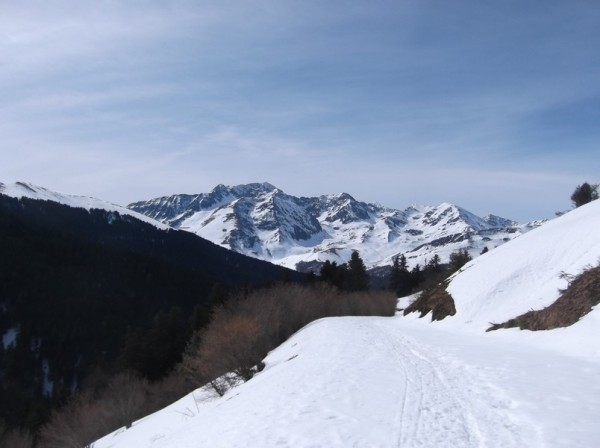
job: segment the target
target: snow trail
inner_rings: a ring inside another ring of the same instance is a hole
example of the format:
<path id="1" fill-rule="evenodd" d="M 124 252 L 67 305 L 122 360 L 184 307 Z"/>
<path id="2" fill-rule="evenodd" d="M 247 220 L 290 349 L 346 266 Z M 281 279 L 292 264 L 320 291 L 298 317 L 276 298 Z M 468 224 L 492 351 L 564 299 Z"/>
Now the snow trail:
<path id="1" fill-rule="evenodd" d="M 173 422 L 174 413 L 153 415 L 112 439 L 110 435 L 95 443 L 94 448 L 141 447 L 163 448 L 202 447 L 288 447 L 293 448 L 342 447 L 405 448 L 434 447 L 438 448 L 527 446 L 534 448 L 542 446 L 538 431 L 501 387 L 491 384 L 490 375 L 481 369 L 471 367 L 463 361 L 438 349 L 435 345 L 443 343 L 443 333 L 436 339 L 421 343 L 401 323 L 401 318 L 348 318 L 317 320 L 267 356 L 265 370 L 250 381 L 232 390 L 221 399 L 198 403 L 198 413 Z M 168 424 L 162 425 L 160 420 L 169 418 Z M 185 409 L 193 409 L 187 400 Z"/>
<path id="2" fill-rule="evenodd" d="M 434 347 L 426 347 L 398 329 L 388 321 L 373 321 L 371 328 L 372 337 L 386 341 L 388 351 L 397 359 L 399 367 L 404 373 L 404 389 L 399 421 L 400 426 L 398 447 L 448 447 L 525 446 L 523 430 L 516 422 L 509 409 L 511 400 L 499 389 L 492 389 L 488 381 L 477 375 L 459 362 L 440 355 Z M 529 439 L 526 446 L 534 446 Z"/>

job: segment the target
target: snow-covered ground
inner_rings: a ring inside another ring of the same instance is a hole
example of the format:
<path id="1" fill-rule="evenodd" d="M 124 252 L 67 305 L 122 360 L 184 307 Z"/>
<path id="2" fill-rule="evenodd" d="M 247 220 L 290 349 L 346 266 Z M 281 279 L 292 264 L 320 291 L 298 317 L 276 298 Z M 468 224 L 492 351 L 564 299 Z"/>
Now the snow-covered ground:
<path id="1" fill-rule="evenodd" d="M 515 330 L 503 335 L 488 333 L 479 337 L 447 330 L 437 325 L 426 326 L 412 318 L 332 318 L 312 323 L 268 356 L 266 369 L 249 382 L 232 390 L 222 398 L 206 400 L 206 393 L 198 390 L 169 407 L 137 423 L 131 428 L 108 436 L 94 444 L 94 448 L 154 447 L 158 448 L 239 447 L 593 447 L 600 438 L 600 425 L 596 422 L 600 411 L 600 364 L 597 360 L 585 359 L 530 345 Z"/>
<path id="2" fill-rule="evenodd" d="M 547 224 L 471 262 L 451 282 L 448 289 L 455 298 L 457 315 L 432 324 L 428 318 L 419 319 L 414 315 L 385 318 L 329 318 L 308 325 L 265 358 L 266 368 L 250 381 L 231 390 L 223 398 L 208 398 L 205 391 L 197 390 L 167 408 L 96 442 L 94 448 L 302 447 L 595 447 L 600 439 L 600 311 L 596 309 L 569 328 L 538 332 L 521 331 L 516 329 L 485 332 L 490 322 L 499 322 L 533 308 L 545 307 L 559 296 L 557 288 L 567 286 L 559 277 L 561 271 L 577 274 L 587 263 L 597 264 L 600 254 L 600 201 L 593 202 Z"/>

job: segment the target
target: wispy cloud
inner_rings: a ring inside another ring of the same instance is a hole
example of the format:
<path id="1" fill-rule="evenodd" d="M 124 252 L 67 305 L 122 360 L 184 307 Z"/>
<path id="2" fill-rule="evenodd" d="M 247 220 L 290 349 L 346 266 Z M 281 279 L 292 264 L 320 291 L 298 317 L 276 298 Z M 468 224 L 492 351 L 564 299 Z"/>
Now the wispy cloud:
<path id="1" fill-rule="evenodd" d="M 541 204 L 534 213 L 549 215 L 565 201 L 539 200 L 538 190 L 557 191 L 594 175 L 600 168 L 597 158 L 600 61 L 598 57 L 600 8 L 593 2 L 555 3 L 533 8 L 528 2 L 495 3 L 456 1 L 361 2 L 276 1 L 238 2 L 173 0 L 120 2 L 116 1 L 59 0 L 51 1 L 0 2 L 0 180 L 22 179 L 69 191 L 94 192 L 118 203 L 179 191 L 205 191 L 216 184 L 267 180 L 293 193 L 306 195 L 345 190 L 360 198 L 399 207 L 412 202 L 455 201 L 472 208 L 504 203 L 520 217 L 534 217 L 525 204 Z"/>

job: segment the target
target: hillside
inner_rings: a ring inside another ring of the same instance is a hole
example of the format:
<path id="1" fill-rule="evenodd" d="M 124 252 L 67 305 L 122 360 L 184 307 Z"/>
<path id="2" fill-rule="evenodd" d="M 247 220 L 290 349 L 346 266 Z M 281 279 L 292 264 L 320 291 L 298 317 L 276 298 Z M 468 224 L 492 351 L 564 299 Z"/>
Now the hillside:
<path id="1" fill-rule="evenodd" d="M 0 183 L 0 195 L 16 198 L 27 198 L 36 200 L 47 201 L 64 205 L 74 208 L 81 208 L 89 211 L 94 209 L 103 210 L 121 215 L 129 216 L 137 220 L 148 223 L 160 229 L 167 230 L 168 226 L 127 208 L 92 197 L 59 193 L 47 189 L 27 182 L 18 182 L 11 184 Z"/>
<path id="2" fill-rule="evenodd" d="M 600 254 L 600 200 L 573 211 L 469 263 L 449 282 L 448 289 L 456 302 L 456 315 L 437 322 L 413 314 L 388 318 L 333 318 L 320 320 L 304 328 L 265 359 L 266 368 L 252 380 L 230 391 L 223 398 L 208 398 L 201 388 L 169 407 L 95 443 L 94 448 L 145 447 L 159 448 L 214 447 L 329 447 L 362 446 L 375 447 L 504 447 L 511 446 L 546 447 L 596 446 L 600 433 L 597 418 L 600 413 L 600 352 L 597 347 L 600 313 L 595 309 L 569 328 L 535 332 L 514 329 L 486 332 L 490 322 L 514 317 L 523 311 L 548 305 L 558 298 L 558 289 L 567 286 L 560 276 L 561 271 L 578 274 L 587 263 L 597 264 Z"/>
<path id="3" fill-rule="evenodd" d="M 454 276 L 446 289 L 454 299 L 458 313 L 443 324 L 479 331 L 489 328 L 489 322 L 500 323 L 524 313 L 532 309 L 539 310 L 553 303 L 560 296 L 560 289 L 568 287 L 568 283 L 563 274 L 578 275 L 588 266 L 597 266 L 600 260 L 600 201 L 595 201 L 574 210 L 515 240 L 509 245 L 500 247 L 492 253 L 483 255 L 465 266 L 459 273 Z M 592 318 L 587 316 L 580 324 Z"/>
<path id="4" fill-rule="evenodd" d="M 346 193 L 307 198 L 289 195 L 269 183 L 255 183 L 230 187 L 219 185 L 210 192 L 193 195 L 177 195 L 132 203 L 129 208 L 173 227 L 189 231 L 232 250 L 298 270 L 307 270 L 327 260 L 340 264 L 348 261 L 353 250 L 358 250 L 368 267 L 390 266 L 395 255 L 405 254 L 410 266 L 423 265 L 436 254 L 446 263 L 450 253 L 460 249 L 468 249 L 474 257 L 486 247 L 492 249 L 538 226 L 539 222 L 523 224 L 493 215 L 479 217 L 458 206 L 445 203 L 438 206 L 413 206 L 400 210 L 359 201 Z"/>
<path id="5" fill-rule="evenodd" d="M 84 383 L 91 372 L 100 370 L 107 374 L 123 369 L 133 369 L 151 379 L 161 377 L 178 361 L 190 332 L 208 321 L 211 292 L 217 283 L 224 288 L 258 286 L 284 278 L 299 279 L 298 273 L 229 251 L 187 232 L 176 231 L 145 217 L 141 220 L 134 213 L 97 200 L 69 197 L 28 185 L 3 186 L 0 195 L 0 370 L 0 417 L 9 423 L 35 427 L 45 420 L 49 409 L 61 403 Z M 177 337 L 170 336 L 175 328 Z"/>

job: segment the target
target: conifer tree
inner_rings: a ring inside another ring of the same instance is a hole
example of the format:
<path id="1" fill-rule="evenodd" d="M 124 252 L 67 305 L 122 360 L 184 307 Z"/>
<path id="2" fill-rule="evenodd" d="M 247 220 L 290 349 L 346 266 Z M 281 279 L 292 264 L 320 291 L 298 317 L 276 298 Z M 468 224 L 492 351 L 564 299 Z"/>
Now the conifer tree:
<path id="1" fill-rule="evenodd" d="M 410 273 L 408 269 L 407 261 L 405 255 L 401 254 L 394 257 L 393 260 L 392 271 L 390 283 L 391 289 L 395 292 L 398 297 L 403 297 L 409 295 L 412 291 L 413 284 Z"/>
<path id="2" fill-rule="evenodd" d="M 598 184 L 592 185 L 585 181 L 583 184 L 577 186 L 573 193 L 571 197 L 573 204 L 576 208 L 595 200 L 599 198 L 598 189 Z"/>
<path id="3" fill-rule="evenodd" d="M 416 264 L 414 268 L 412 269 L 410 273 L 412 284 L 413 287 L 418 285 L 423 282 L 424 278 L 423 273 L 419 264 Z"/>
<path id="4" fill-rule="evenodd" d="M 353 251 L 349 262 L 348 263 L 346 288 L 350 291 L 358 291 L 367 290 L 369 287 L 369 279 L 365 265 L 358 252 L 359 251 Z"/>
<path id="5" fill-rule="evenodd" d="M 450 254 L 450 269 L 452 273 L 458 270 L 468 262 L 472 259 L 467 250 L 465 249 L 459 249 L 459 250 Z"/>
<path id="6" fill-rule="evenodd" d="M 440 272 L 441 268 L 441 262 L 440 258 L 438 254 L 435 254 L 429 262 L 428 262 L 426 267 L 427 271 L 431 272 L 436 273 Z"/>

